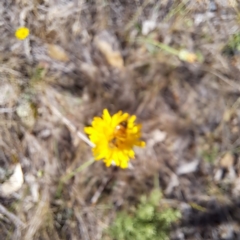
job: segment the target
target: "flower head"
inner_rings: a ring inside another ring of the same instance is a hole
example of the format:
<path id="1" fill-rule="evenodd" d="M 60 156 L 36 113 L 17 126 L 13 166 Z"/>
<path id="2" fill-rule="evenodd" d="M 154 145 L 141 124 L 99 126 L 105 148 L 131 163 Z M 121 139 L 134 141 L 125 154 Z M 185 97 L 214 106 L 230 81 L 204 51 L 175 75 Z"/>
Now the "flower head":
<path id="1" fill-rule="evenodd" d="M 128 113 L 123 113 L 120 111 L 112 116 L 111 117 L 107 109 L 104 109 L 102 117 L 95 117 L 92 122 L 92 126 L 84 129 L 87 134 L 89 135 L 90 139 L 95 145 L 93 148 L 93 154 L 96 160 L 99 160 L 103 159 L 107 166 L 114 164 L 122 168 L 127 168 L 130 158 L 134 158 L 135 154 L 133 148 L 135 146 L 145 147 L 145 142 L 140 140 L 141 134 L 141 125 L 135 123 L 136 117 L 135 115 L 130 116 Z"/>
<path id="2" fill-rule="evenodd" d="M 15 31 L 15 35 L 17 39 L 22 40 L 23 40 L 28 37 L 29 33 L 29 29 L 25 27 L 21 27 L 19 28 Z"/>

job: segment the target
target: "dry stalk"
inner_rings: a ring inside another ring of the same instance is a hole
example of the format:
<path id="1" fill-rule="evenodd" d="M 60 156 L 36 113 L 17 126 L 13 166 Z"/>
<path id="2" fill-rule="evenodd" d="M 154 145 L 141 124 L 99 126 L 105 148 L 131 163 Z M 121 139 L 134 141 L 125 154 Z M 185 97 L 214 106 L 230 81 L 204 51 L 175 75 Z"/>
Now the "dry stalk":
<path id="1" fill-rule="evenodd" d="M 0 205 L 0 213 L 1 213 L 10 219 L 16 226 L 16 227 L 20 227 L 25 228 L 26 226 L 26 224 L 19 219 L 16 215 L 10 212 L 1 204 Z"/>
<path id="2" fill-rule="evenodd" d="M 44 104 L 48 106 L 54 115 L 55 115 L 69 128 L 72 132 L 76 133 L 76 134 L 80 139 L 86 143 L 91 147 L 92 147 L 96 146 L 82 133 L 78 130 L 77 131 L 77 127 L 68 119 L 64 116 L 62 114 L 56 107 L 51 104 L 49 104 L 44 98 Z"/>

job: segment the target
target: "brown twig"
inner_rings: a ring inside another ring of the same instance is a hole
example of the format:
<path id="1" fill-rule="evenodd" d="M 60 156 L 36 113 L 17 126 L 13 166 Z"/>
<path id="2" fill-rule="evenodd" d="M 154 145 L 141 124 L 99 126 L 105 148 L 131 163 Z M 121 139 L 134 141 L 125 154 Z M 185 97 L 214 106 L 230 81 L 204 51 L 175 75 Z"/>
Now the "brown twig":
<path id="1" fill-rule="evenodd" d="M 64 116 L 62 114 L 57 108 L 48 102 L 44 100 L 44 104 L 48 105 L 48 106 L 54 115 L 55 114 L 71 131 L 76 133 L 79 138 L 86 143 L 91 147 L 93 147 L 95 146 L 84 134 L 77 130 L 77 127 L 68 119 Z M 49 95 L 48 93 L 47 91 L 47 95 Z"/>
<path id="2" fill-rule="evenodd" d="M 0 213 L 1 213 L 7 217 L 18 227 L 21 226 L 19 227 L 25 228 L 26 226 L 26 224 L 19 219 L 16 215 L 10 212 L 1 204 L 0 205 Z"/>
<path id="3" fill-rule="evenodd" d="M 232 80 L 222 75 L 222 74 L 215 71 L 209 70 L 211 69 L 206 69 L 206 71 L 214 75 L 224 82 L 230 86 L 235 90 L 236 90 L 240 91 L 240 85 L 235 82 Z"/>

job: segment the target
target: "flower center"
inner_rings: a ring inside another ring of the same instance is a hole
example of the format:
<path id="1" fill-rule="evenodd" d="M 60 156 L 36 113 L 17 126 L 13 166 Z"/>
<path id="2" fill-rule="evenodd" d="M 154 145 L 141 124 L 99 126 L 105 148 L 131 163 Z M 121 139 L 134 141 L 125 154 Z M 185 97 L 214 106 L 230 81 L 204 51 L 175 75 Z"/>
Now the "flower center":
<path id="1" fill-rule="evenodd" d="M 128 125 L 127 121 L 124 121 L 120 123 L 115 127 L 113 134 L 113 136 L 112 136 L 110 141 L 109 142 L 109 147 L 112 148 L 116 147 L 118 148 L 120 146 L 126 141 L 127 137 L 127 123 Z"/>

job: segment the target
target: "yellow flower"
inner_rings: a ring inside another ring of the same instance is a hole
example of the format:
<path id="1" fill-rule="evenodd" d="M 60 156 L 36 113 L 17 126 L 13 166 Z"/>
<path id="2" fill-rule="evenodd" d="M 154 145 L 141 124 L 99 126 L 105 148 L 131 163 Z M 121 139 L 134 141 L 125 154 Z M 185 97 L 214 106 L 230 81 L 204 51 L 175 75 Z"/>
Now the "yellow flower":
<path id="1" fill-rule="evenodd" d="M 19 28 L 15 31 L 15 35 L 17 39 L 22 40 L 23 40 L 28 37 L 29 33 L 29 29 L 25 27 L 21 27 Z"/>
<path id="2" fill-rule="evenodd" d="M 107 109 L 104 109 L 102 117 L 95 117 L 92 122 L 92 127 L 87 127 L 83 130 L 89 135 L 91 141 L 96 145 L 93 148 L 93 154 L 96 160 L 100 160 L 103 159 L 107 166 L 114 164 L 122 168 L 127 168 L 130 158 L 134 158 L 135 154 L 133 148 L 135 146 L 145 147 L 145 142 L 140 140 L 141 134 L 141 125 L 135 123 L 136 117 L 135 115 L 130 116 L 128 113 L 123 113 L 120 111 L 112 116 L 111 117 Z"/>
<path id="3" fill-rule="evenodd" d="M 180 50 L 178 55 L 181 60 L 191 63 L 193 63 L 197 61 L 197 55 L 194 53 L 192 53 L 184 49 L 183 49 L 181 50 Z"/>

